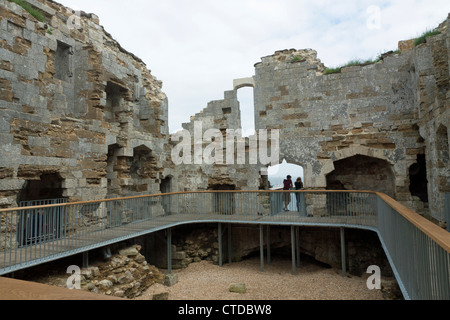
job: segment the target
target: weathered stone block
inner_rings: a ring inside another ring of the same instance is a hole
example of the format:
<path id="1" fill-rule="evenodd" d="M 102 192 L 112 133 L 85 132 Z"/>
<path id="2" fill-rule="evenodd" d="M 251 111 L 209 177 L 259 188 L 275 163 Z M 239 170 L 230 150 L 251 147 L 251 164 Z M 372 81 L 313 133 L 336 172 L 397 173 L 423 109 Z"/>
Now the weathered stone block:
<path id="1" fill-rule="evenodd" d="M 244 294 L 247 292 L 246 285 L 242 283 L 238 284 L 234 284 L 230 285 L 229 291 L 233 293 Z"/>
<path id="2" fill-rule="evenodd" d="M 168 287 L 171 287 L 177 284 L 178 282 L 178 275 L 174 274 L 169 274 L 168 276 L 167 274 L 164 280 L 164 285 Z"/>

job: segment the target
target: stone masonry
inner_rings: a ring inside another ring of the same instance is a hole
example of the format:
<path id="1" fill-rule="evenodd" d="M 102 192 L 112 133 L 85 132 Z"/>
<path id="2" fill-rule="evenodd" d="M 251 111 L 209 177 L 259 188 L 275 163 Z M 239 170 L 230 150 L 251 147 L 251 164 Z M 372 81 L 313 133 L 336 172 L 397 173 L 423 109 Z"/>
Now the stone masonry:
<path id="1" fill-rule="evenodd" d="M 85 201 L 138 193 L 156 193 L 160 191 L 161 181 L 169 175 L 172 167 L 169 161 L 168 108 L 167 97 L 162 91 L 162 83 L 155 78 L 140 59 L 125 50 L 100 26 L 99 18 L 93 14 L 77 13 L 52 1 L 28 1 L 44 14 L 45 22 L 40 22 L 19 6 L 6 0 L 0 0 L 0 113 L 0 207 L 14 207 L 21 201 L 63 197 L 71 201 Z M 33 190 L 33 181 L 40 181 L 45 185 L 52 181 L 52 191 Z"/>
<path id="2" fill-rule="evenodd" d="M 210 102 L 207 107 L 199 113 L 191 117 L 191 122 L 183 124 L 183 128 L 185 132 L 189 132 L 191 155 L 194 156 L 194 150 L 196 142 L 201 145 L 203 160 L 196 164 L 193 156 L 191 163 L 184 163 L 177 166 L 178 180 L 181 186 L 184 186 L 184 191 L 197 190 L 258 190 L 262 183 L 260 173 L 261 166 L 257 164 L 249 165 L 249 140 L 245 137 L 237 130 L 241 130 L 241 115 L 239 103 L 237 96 L 237 90 L 234 90 L 225 92 L 224 99 Z M 211 164 L 204 161 L 206 155 L 209 155 L 208 149 L 214 142 L 218 142 L 221 138 L 222 149 L 219 144 L 215 151 L 223 153 L 222 159 L 223 163 L 217 163 L 220 161 L 211 161 Z M 233 152 L 232 163 L 227 162 L 227 151 L 231 150 L 227 147 L 227 140 L 233 143 Z M 215 129 L 220 137 L 214 137 L 215 141 L 204 136 L 209 129 Z M 245 164 L 240 164 L 238 158 L 238 151 L 241 146 L 245 157 Z M 236 135 L 232 140 L 227 138 L 230 128 Z M 176 142 L 180 133 L 172 135 L 172 139 Z M 196 134 L 196 129 L 200 134 Z M 196 139 L 200 139 L 199 143 Z"/>
<path id="3" fill-rule="evenodd" d="M 255 65 L 255 108 L 257 129 L 280 129 L 281 159 L 302 166 L 305 170 L 306 187 L 314 189 L 371 190 L 384 192 L 421 214 L 430 213 L 438 222 L 444 222 L 444 192 L 450 192 L 450 180 L 449 143 L 448 136 L 450 121 L 449 94 L 449 60 L 450 32 L 447 19 L 439 28 L 441 34 L 427 39 L 426 43 L 415 47 L 410 45 L 406 50 L 384 54 L 379 62 L 367 65 L 345 67 L 338 73 L 325 75 L 325 68 L 313 50 L 284 50 L 263 58 L 261 62 Z"/>

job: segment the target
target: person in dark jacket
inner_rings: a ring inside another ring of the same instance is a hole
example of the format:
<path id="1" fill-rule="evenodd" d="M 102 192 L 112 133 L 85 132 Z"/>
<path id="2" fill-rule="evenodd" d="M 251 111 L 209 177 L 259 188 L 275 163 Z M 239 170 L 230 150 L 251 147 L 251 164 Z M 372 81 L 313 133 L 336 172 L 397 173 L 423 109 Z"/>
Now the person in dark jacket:
<path id="1" fill-rule="evenodd" d="M 301 177 L 299 177 L 295 183 L 295 188 L 297 191 L 304 189 L 304 185 Z M 301 194 L 298 192 L 296 194 L 297 206 L 298 212 L 301 212 L 301 205 L 300 207 L 301 201 Z"/>
<path id="2" fill-rule="evenodd" d="M 289 191 L 292 189 L 293 189 L 292 177 L 289 175 L 284 181 L 284 185 L 283 190 L 285 191 Z M 291 201 L 291 193 L 289 192 L 285 192 L 283 195 L 285 206 L 284 211 L 289 211 L 288 208 L 289 205 Z"/>

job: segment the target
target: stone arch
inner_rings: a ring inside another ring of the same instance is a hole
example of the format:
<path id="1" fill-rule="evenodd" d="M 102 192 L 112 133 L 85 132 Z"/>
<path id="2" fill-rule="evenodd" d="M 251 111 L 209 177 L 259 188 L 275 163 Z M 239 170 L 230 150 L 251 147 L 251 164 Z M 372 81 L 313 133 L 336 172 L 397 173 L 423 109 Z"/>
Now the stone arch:
<path id="1" fill-rule="evenodd" d="M 329 174 L 335 170 L 334 163 L 341 160 L 359 155 L 374 158 L 388 162 L 392 167 L 395 165 L 392 161 L 385 156 L 384 150 L 380 149 L 376 149 L 363 146 L 356 147 L 352 147 L 337 151 L 336 151 L 331 154 L 331 159 L 322 162 L 323 165 L 321 173 L 325 178 Z"/>
<path id="2" fill-rule="evenodd" d="M 248 77 L 250 78 L 245 78 L 237 79 L 233 81 L 233 87 L 235 91 L 242 88 L 246 87 L 250 87 L 255 88 L 255 81 L 253 77 Z"/>
<path id="3" fill-rule="evenodd" d="M 332 158 L 336 161 L 342 160 L 350 157 L 359 155 L 374 158 L 381 160 L 387 161 L 390 165 L 394 165 L 394 163 L 388 159 L 385 155 L 384 150 L 380 149 L 376 149 L 363 146 L 356 146 L 358 147 L 347 148 L 333 153 Z"/>
<path id="4" fill-rule="evenodd" d="M 296 161 L 288 161 L 285 157 L 278 165 L 271 167 L 268 168 L 268 172 L 270 175 L 271 168 L 277 167 L 281 168 L 281 169 L 277 177 L 281 179 L 286 179 L 287 175 L 291 175 L 293 182 L 293 183 L 298 179 L 296 178 L 301 177 L 303 181 L 304 185 L 304 188 L 309 187 L 306 183 L 306 173 L 305 166 L 304 166 Z M 287 172 L 283 167 L 283 166 L 289 168 Z M 269 180 L 271 176 L 275 176 L 272 173 L 269 177 Z M 273 185 L 274 181 L 270 181 L 271 182 L 273 187 Z"/>
<path id="5" fill-rule="evenodd" d="M 339 160 L 333 162 L 334 170 L 326 176 L 327 186 L 327 190 L 362 190 L 382 192 L 394 198 L 396 194 L 395 176 L 391 165 L 386 160 L 359 154 Z"/>

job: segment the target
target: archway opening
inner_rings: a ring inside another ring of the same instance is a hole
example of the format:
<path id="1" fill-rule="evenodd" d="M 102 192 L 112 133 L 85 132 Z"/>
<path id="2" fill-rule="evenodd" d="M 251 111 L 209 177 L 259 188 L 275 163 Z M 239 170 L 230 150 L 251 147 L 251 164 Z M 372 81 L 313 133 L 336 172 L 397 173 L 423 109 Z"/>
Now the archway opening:
<path id="1" fill-rule="evenodd" d="M 292 183 L 292 189 L 298 189 L 297 188 L 303 189 L 307 187 L 305 183 L 304 170 L 300 165 L 291 164 L 284 160 L 281 164 L 269 167 L 267 171 L 268 189 L 271 190 L 282 190 L 284 187 L 284 182 L 290 175 Z M 304 200 L 304 195 L 292 192 L 290 193 L 270 193 L 271 200 L 270 200 L 272 212 L 293 211 L 305 213 L 304 208 L 305 201 Z"/>
<path id="2" fill-rule="evenodd" d="M 25 247 L 31 245 L 35 245 L 49 241 L 58 239 L 64 235 L 66 228 L 64 224 L 66 211 L 65 208 L 59 207 L 51 208 L 30 209 L 18 217 L 16 238 L 19 247 Z M 21 207 L 28 207 L 64 203 L 68 200 L 63 198 L 63 180 L 59 173 L 46 173 L 41 175 L 39 180 L 31 180 L 27 181 L 18 198 L 18 202 Z"/>
<path id="3" fill-rule="evenodd" d="M 292 178 L 293 184 L 295 183 L 298 178 L 301 178 L 305 188 L 306 187 L 305 182 L 305 178 L 304 171 L 303 167 L 298 165 L 289 163 L 285 159 L 281 164 L 274 166 L 268 167 L 268 173 L 269 189 L 283 189 L 283 182 L 289 174 Z"/>
<path id="4" fill-rule="evenodd" d="M 395 198 L 395 179 L 391 165 L 387 161 L 371 157 L 361 155 L 358 155 L 334 162 L 335 170 L 328 175 L 327 176 L 327 190 L 358 190 L 382 192 L 394 198 Z"/>
<path id="5" fill-rule="evenodd" d="M 21 206 L 36 205 L 45 204 L 49 204 L 61 202 L 61 199 L 63 199 L 63 187 L 62 189 L 63 180 L 58 173 L 51 173 L 47 174 L 42 174 L 39 180 L 32 180 L 26 181 L 23 189 L 20 193 L 18 198 L 18 202 Z"/>
<path id="6" fill-rule="evenodd" d="M 249 85 L 247 86 L 241 87 L 237 89 L 237 95 L 239 103 L 241 114 L 241 121 L 242 133 L 243 137 L 249 137 L 255 133 L 255 123 L 254 92 L 254 88 Z"/>

